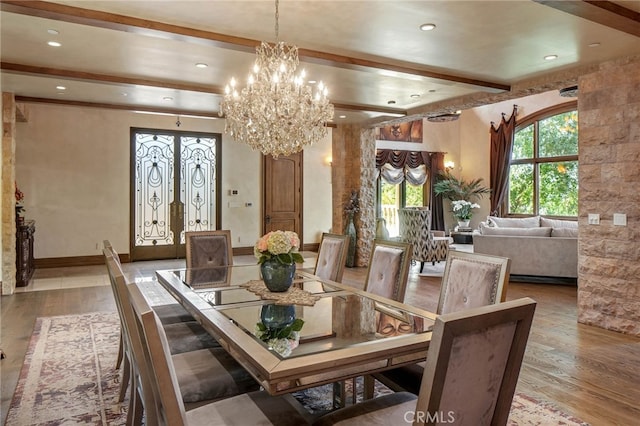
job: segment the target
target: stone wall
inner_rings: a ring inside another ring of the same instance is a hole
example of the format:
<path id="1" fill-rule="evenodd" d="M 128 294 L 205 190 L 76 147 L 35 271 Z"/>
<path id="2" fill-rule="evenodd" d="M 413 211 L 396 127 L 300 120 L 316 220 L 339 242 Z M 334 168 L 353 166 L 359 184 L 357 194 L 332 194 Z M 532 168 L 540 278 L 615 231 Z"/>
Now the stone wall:
<path id="1" fill-rule="evenodd" d="M 579 116 L 579 222 L 580 228 L 579 245 L 578 322 L 635 335 L 640 335 L 640 192 L 638 188 L 640 174 L 640 58 L 628 58 L 600 65 L 599 71 L 580 77 L 578 106 Z M 613 226 L 613 213 L 626 213 L 628 226 Z M 600 213 L 600 225 L 588 225 L 587 218 L 589 213 Z"/>
<path id="2" fill-rule="evenodd" d="M 376 194 L 375 181 L 375 129 L 363 129 L 358 125 L 340 125 L 332 131 L 332 171 L 333 232 L 343 234 L 346 223 L 346 217 L 343 210 L 350 197 L 351 191 L 354 190 L 358 191 L 361 211 L 355 216 L 355 224 L 357 232 L 356 252 L 355 265 L 363 267 L 367 265 L 375 233 L 375 198 Z"/>
<path id="3" fill-rule="evenodd" d="M 15 243 L 16 239 L 15 212 L 15 147 L 16 107 L 14 94 L 9 93 L 2 93 L 2 189 L 1 193 L 2 215 L 2 294 L 12 294 L 15 290 L 16 278 L 16 254 Z"/>

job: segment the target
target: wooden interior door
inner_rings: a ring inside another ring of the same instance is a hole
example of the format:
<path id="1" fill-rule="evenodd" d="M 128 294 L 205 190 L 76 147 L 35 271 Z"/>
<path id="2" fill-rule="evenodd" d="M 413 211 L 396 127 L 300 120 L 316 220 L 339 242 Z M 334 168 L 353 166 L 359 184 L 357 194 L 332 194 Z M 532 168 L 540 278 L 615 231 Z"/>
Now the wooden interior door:
<path id="1" fill-rule="evenodd" d="M 275 160 L 271 155 L 264 156 L 264 202 L 263 229 L 264 233 L 276 230 L 295 231 L 303 242 L 302 227 L 302 152 L 285 157 L 279 157 Z"/>

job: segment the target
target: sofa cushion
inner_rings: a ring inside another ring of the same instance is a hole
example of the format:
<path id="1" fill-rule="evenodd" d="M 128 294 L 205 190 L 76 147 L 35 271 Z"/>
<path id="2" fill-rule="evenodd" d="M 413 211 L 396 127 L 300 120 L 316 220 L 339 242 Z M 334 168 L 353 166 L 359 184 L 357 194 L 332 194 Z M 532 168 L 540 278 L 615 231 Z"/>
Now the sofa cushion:
<path id="1" fill-rule="evenodd" d="M 578 222 L 576 221 L 556 219 L 552 219 L 541 217 L 540 220 L 540 226 L 546 227 L 559 228 L 573 228 L 578 229 Z"/>
<path id="2" fill-rule="evenodd" d="M 546 237 L 550 237 L 551 235 L 552 228 L 548 227 L 516 228 L 518 227 L 483 227 L 481 231 L 483 235 L 517 236 L 527 236 Z"/>
<path id="3" fill-rule="evenodd" d="M 504 218 L 500 217 L 488 216 L 487 221 L 490 226 L 500 227 L 519 228 L 531 228 L 540 226 L 540 217 L 536 216 L 523 218 Z"/>
<path id="4" fill-rule="evenodd" d="M 578 236 L 578 231 L 577 227 L 575 228 L 565 227 L 562 227 L 558 228 L 552 228 L 551 237 L 566 237 L 577 238 Z"/>

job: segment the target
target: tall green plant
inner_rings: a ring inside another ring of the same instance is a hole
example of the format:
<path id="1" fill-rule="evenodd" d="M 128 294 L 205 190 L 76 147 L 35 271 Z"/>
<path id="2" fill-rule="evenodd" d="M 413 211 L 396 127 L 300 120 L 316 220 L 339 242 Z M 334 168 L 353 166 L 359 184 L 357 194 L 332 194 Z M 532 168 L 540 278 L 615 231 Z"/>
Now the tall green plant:
<path id="1" fill-rule="evenodd" d="M 446 172 L 439 175 L 437 181 L 434 186 L 434 191 L 436 195 L 440 195 L 445 198 L 454 201 L 458 200 L 475 201 L 481 198 L 486 194 L 490 193 L 491 189 L 482 185 L 483 179 L 479 178 L 468 181 L 457 178 L 449 172 Z"/>

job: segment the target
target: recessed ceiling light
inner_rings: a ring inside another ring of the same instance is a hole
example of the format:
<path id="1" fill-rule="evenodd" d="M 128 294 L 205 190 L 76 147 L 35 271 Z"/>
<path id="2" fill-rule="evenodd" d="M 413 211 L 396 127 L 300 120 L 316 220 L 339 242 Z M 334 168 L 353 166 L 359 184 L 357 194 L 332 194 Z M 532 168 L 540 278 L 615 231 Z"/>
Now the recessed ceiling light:
<path id="1" fill-rule="evenodd" d="M 387 103 L 390 105 L 396 104 L 396 101 L 394 100 L 389 100 Z"/>
<path id="2" fill-rule="evenodd" d="M 56 89 L 59 90 L 66 90 L 66 87 L 64 86 L 58 85 L 60 86 L 56 86 Z"/>
<path id="3" fill-rule="evenodd" d="M 47 32 L 52 35 L 58 35 L 59 33 L 59 31 L 54 29 L 48 29 Z"/>
<path id="4" fill-rule="evenodd" d="M 549 61 L 554 60 L 558 58 L 558 55 L 548 55 L 544 57 L 544 61 L 545 60 Z"/>
<path id="5" fill-rule="evenodd" d="M 173 99 L 173 97 L 165 96 L 167 97 L 163 97 L 163 100 L 168 101 L 172 101 Z"/>
<path id="6" fill-rule="evenodd" d="M 61 43 L 54 41 L 50 41 L 47 43 L 49 46 L 56 47 L 60 47 L 61 45 Z"/>
<path id="7" fill-rule="evenodd" d="M 338 117 L 342 119 L 346 118 L 346 115 L 341 115 Z"/>
<path id="8" fill-rule="evenodd" d="M 124 97 L 127 97 L 128 95 L 128 93 L 127 92 L 123 92 L 120 94 Z"/>
<path id="9" fill-rule="evenodd" d="M 315 80 L 309 80 L 308 83 L 311 84 L 315 84 L 318 82 Z"/>
<path id="10" fill-rule="evenodd" d="M 195 66 L 199 68 L 206 68 L 209 66 L 205 63 L 196 63 Z"/>
<path id="11" fill-rule="evenodd" d="M 422 96 L 419 94 L 411 94 L 410 97 L 414 99 L 420 98 Z"/>
<path id="12" fill-rule="evenodd" d="M 599 42 L 593 42 L 595 43 L 591 43 L 587 46 L 591 48 L 595 47 L 598 47 L 602 44 Z"/>
<path id="13" fill-rule="evenodd" d="M 430 31 L 436 28 L 436 25 L 432 23 L 427 23 L 420 25 L 420 27 L 419 27 L 421 31 Z"/>

